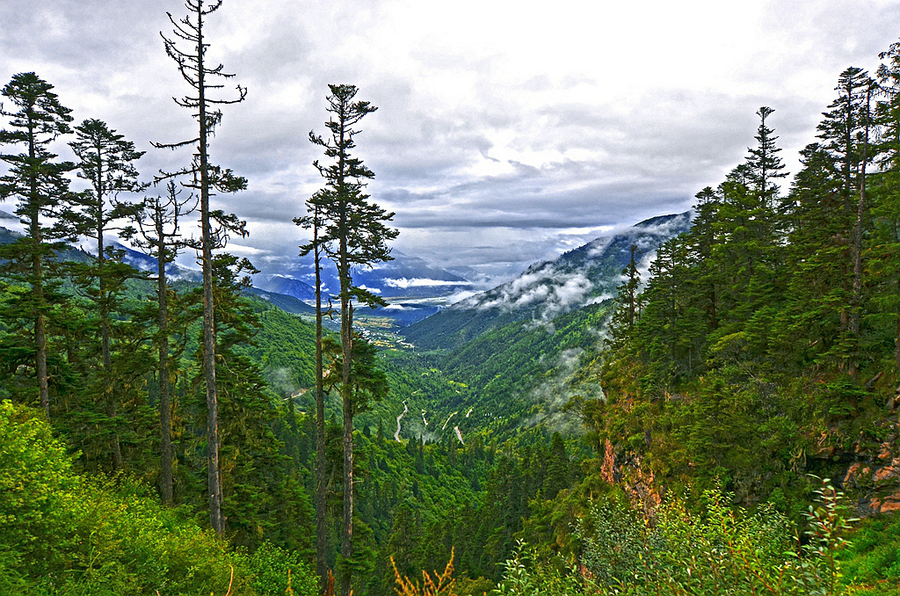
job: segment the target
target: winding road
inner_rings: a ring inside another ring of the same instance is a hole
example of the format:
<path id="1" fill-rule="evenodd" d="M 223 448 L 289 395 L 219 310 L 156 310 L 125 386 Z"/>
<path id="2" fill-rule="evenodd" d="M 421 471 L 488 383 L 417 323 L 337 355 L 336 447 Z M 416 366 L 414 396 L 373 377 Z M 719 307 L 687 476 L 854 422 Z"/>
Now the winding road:
<path id="1" fill-rule="evenodd" d="M 408 412 L 408 408 L 406 400 L 403 401 L 404 408 L 403 412 L 398 415 L 396 419 L 397 421 L 397 429 L 394 436 L 395 439 L 398 443 L 402 441 L 399 436 L 401 429 L 401 420 L 406 413 Z"/>

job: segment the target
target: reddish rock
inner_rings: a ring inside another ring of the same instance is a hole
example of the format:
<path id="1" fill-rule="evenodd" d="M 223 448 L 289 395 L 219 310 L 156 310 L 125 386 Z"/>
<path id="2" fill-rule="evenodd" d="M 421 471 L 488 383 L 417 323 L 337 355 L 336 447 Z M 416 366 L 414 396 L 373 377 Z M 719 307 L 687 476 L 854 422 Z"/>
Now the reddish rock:
<path id="1" fill-rule="evenodd" d="M 857 475 L 860 467 L 860 463 L 853 463 L 848 469 L 842 481 L 842 486 L 850 486 L 851 482 L 855 481 Z"/>
<path id="2" fill-rule="evenodd" d="M 875 482 L 885 482 L 891 480 L 895 480 L 900 477 L 900 467 L 897 466 L 897 460 L 893 460 L 892 465 L 882 467 L 876 470 L 874 477 Z"/>
<path id="3" fill-rule="evenodd" d="M 658 508 L 662 501 L 661 494 L 657 486 L 654 474 L 645 463 L 642 457 L 638 455 L 625 453 L 617 453 L 612 443 L 607 439 L 604 446 L 604 456 L 601 463 L 601 476 L 607 483 L 619 485 L 623 488 L 634 506 L 643 509 L 644 513 L 649 516 Z"/>
<path id="4" fill-rule="evenodd" d="M 878 513 L 891 513 L 900 511 L 900 492 L 887 496 L 882 499 L 878 498 L 873 498 L 870 502 L 871 509 Z"/>
<path id="5" fill-rule="evenodd" d="M 605 449 L 603 461 L 601 467 L 601 476 L 603 480 L 610 484 L 614 484 L 616 481 L 616 454 L 613 446 L 609 439 L 605 439 Z"/>
<path id="6" fill-rule="evenodd" d="M 861 484 L 865 484 L 869 482 L 872 474 L 872 469 L 867 465 L 859 463 L 853 463 L 848 469 L 841 484 L 846 487 L 856 487 Z"/>

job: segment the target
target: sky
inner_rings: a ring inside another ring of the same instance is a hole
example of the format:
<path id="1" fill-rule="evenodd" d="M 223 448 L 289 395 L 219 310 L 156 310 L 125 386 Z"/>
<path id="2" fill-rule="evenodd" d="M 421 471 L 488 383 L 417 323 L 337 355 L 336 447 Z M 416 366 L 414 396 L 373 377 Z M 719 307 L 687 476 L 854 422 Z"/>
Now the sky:
<path id="1" fill-rule="evenodd" d="M 554 257 L 615 228 L 657 215 L 687 211 L 703 186 L 716 185 L 745 158 L 759 122 L 755 112 L 763 105 L 776 109 L 766 122 L 775 130 L 788 172 L 798 171 L 797 152 L 815 139 L 815 128 L 835 92 L 839 73 L 850 65 L 875 71 L 881 53 L 900 37 L 900 2 L 880 0 L 702 0 L 621 2 L 573 0 L 535 3 L 507 0 L 280 0 L 228 0 L 207 20 L 208 60 L 218 63 L 249 91 L 244 103 L 224 107 L 224 118 L 210 147 L 213 161 L 249 179 L 248 191 L 216 198 L 217 205 L 247 220 L 250 237 L 232 241 L 228 250 L 251 258 L 258 268 L 273 273 L 293 259 L 308 234 L 290 221 L 304 212 L 303 202 L 323 184 L 311 162 L 324 156 L 308 139 L 309 132 L 325 133 L 327 84 L 356 84 L 359 98 L 379 107 L 360 123 L 356 153 L 376 175 L 367 188 L 374 202 L 396 213 L 393 224 L 401 231 L 393 250 L 426 259 L 487 287 L 507 280 L 532 263 Z M 50 83 L 77 120 L 99 117 L 146 152 L 139 165 L 146 181 L 161 169 L 176 169 L 189 161 L 189 152 L 152 149 L 149 142 L 174 142 L 196 135 L 191 113 L 172 102 L 189 91 L 164 51 L 161 35 L 172 31 L 166 12 L 179 19 L 188 13 L 181 0 L 0 0 L 0 85 L 17 73 L 33 71 Z"/>

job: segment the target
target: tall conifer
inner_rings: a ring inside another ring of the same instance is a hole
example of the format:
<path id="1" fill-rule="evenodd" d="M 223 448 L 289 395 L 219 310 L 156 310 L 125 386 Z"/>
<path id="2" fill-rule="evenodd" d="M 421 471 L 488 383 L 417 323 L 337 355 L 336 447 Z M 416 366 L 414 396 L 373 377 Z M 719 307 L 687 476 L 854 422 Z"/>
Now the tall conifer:
<path id="1" fill-rule="evenodd" d="M 797 363 L 803 366 L 809 361 L 820 365 L 834 357 L 835 344 L 840 334 L 846 327 L 846 306 L 849 295 L 849 254 L 847 249 L 848 219 L 846 210 L 841 168 L 834 155 L 818 143 L 812 143 L 801 151 L 801 169 L 794 178 L 788 198 L 793 205 L 790 216 L 789 240 L 785 247 L 787 266 L 790 275 L 786 291 L 786 306 L 780 326 L 782 330 L 781 349 L 797 358 Z M 810 347 L 803 350 L 796 350 L 799 343 Z"/>
<path id="2" fill-rule="evenodd" d="M 178 20 L 167 13 L 174 30 L 172 37 L 162 36 L 167 55 L 175 62 L 181 75 L 193 90 L 191 94 L 175 100 L 178 105 L 192 110 L 199 126 L 198 134 L 195 138 L 175 143 L 154 145 L 173 149 L 191 145 L 196 151 L 191 166 L 180 171 L 164 174 L 163 177 L 188 176 L 190 181 L 184 184 L 197 190 L 199 197 L 201 238 L 198 246 L 203 278 L 203 368 L 205 377 L 207 408 L 208 490 L 211 526 L 219 534 L 224 534 L 225 522 L 222 511 L 221 469 L 219 459 L 218 401 L 216 383 L 216 344 L 212 261 L 213 251 L 223 245 L 229 232 L 245 234 L 243 222 L 210 207 L 210 199 L 217 192 L 234 192 L 246 188 L 246 180 L 210 162 L 209 142 L 215 128 L 222 120 L 220 105 L 242 102 L 246 96 L 246 89 L 238 85 L 236 98 L 230 99 L 217 99 L 211 95 L 224 86 L 218 82 L 220 78 L 228 79 L 235 75 L 224 73 L 222 65 L 210 66 L 205 57 L 209 46 L 205 35 L 205 19 L 221 7 L 223 1 L 186 0 L 187 17 Z"/>
<path id="3" fill-rule="evenodd" d="M 853 198 L 859 189 L 858 178 L 861 172 L 866 130 L 871 123 L 866 106 L 872 83 L 866 71 L 857 67 L 849 67 L 840 74 L 835 90 L 840 94 L 828 105 L 829 110 L 823 113 L 824 118 L 817 127 L 825 149 L 834 156 L 840 170 L 842 188 L 843 208 L 848 214 L 855 210 Z"/>
<path id="4" fill-rule="evenodd" d="M 138 181 L 138 173 L 134 163 L 145 153 L 136 150 L 133 143 L 109 128 L 105 122 L 95 119 L 90 119 L 75 127 L 76 139 L 69 144 L 78 158 L 78 176 L 88 181 L 89 187 L 75 196 L 75 208 L 68 215 L 79 236 L 93 239 L 96 243 L 97 256 L 87 264 L 72 264 L 76 281 L 94 304 L 99 318 L 99 335 L 101 354 L 99 372 L 99 395 L 113 426 L 112 439 L 113 470 L 123 467 L 122 455 L 117 426 L 118 395 L 113 368 L 113 313 L 122 300 L 126 280 L 137 272 L 122 261 L 122 251 L 114 249 L 109 240 L 112 233 L 122 230 L 127 218 L 131 217 L 140 209 L 138 205 L 124 201 L 120 195 L 141 192 L 146 186 Z"/>
<path id="5" fill-rule="evenodd" d="M 874 297 L 880 316 L 888 319 L 894 328 L 894 361 L 896 373 L 900 373 L 900 42 L 894 42 L 889 49 L 878 56 L 883 61 L 875 73 L 880 96 L 875 109 L 875 117 L 880 130 L 880 141 L 876 148 L 876 159 L 881 171 L 879 175 L 881 189 L 878 203 L 874 208 L 879 224 L 873 252 L 874 257 L 871 265 L 879 274 L 877 293 Z"/>
<path id="6" fill-rule="evenodd" d="M 188 245 L 181 235 L 182 218 L 194 210 L 197 201 L 194 194 L 182 199 L 174 181 L 168 180 L 166 187 L 166 196 L 147 197 L 143 202 L 141 211 L 134 216 L 139 236 L 134 236 L 132 241 L 135 245 L 148 251 L 157 261 L 156 281 L 157 285 L 157 311 L 156 322 L 157 374 L 159 390 L 160 448 L 160 487 L 163 504 L 172 505 L 174 501 L 174 453 L 172 441 L 172 390 L 170 358 L 170 287 L 168 281 L 167 267 L 176 259 L 178 252 Z"/>
<path id="7" fill-rule="evenodd" d="M 12 104 L 14 112 L 0 107 L 0 115 L 9 118 L 9 128 L 0 131 L 0 147 L 20 147 L 21 153 L 0 153 L 0 159 L 8 164 L 8 173 L 0 179 L 0 200 L 17 199 L 16 213 L 26 230 L 26 237 L 0 247 L 0 271 L 7 281 L 19 287 L 28 287 L 28 292 L 11 292 L 3 305 L 2 316 L 11 330 L 19 330 L 24 337 L 13 341 L 12 354 L 24 364 L 28 359 L 37 379 L 39 404 L 49 418 L 51 410 L 50 405 L 48 354 L 48 320 L 57 305 L 64 299 L 58 292 L 56 253 L 64 247 L 60 241 L 74 237 L 74 230 L 63 221 L 54 219 L 70 200 L 69 181 L 64 175 L 76 167 L 73 162 L 59 161 L 48 145 L 60 136 L 71 133 L 71 111 L 60 103 L 51 85 L 33 73 L 15 74 L 0 94 Z"/>
<path id="8" fill-rule="evenodd" d="M 330 133 L 329 137 L 318 136 L 310 132 L 310 141 L 322 148 L 331 161 L 328 165 L 314 164 L 326 181 L 326 186 L 310 199 L 311 204 L 318 207 L 326 227 L 320 240 L 325 251 L 335 264 L 338 272 L 341 321 L 341 380 L 340 387 L 343 415 L 343 512 L 341 590 L 344 596 L 350 596 L 352 582 L 353 534 L 353 419 L 362 404 L 356 403 L 353 374 L 354 343 L 353 318 L 354 304 L 378 305 L 384 303 L 383 299 L 353 283 L 353 269 L 392 259 L 387 243 L 399 233 L 386 225 L 394 215 L 371 202 L 364 191 L 365 181 L 374 177 L 374 173 L 359 159 L 351 155 L 359 129 L 354 128 L 364 117 L 378 109 L 365 101 L 354 101 L 358 89 L 352 85 L 329 85 L 328 112 L 332 115 L 326 125 Z"/>
<path id="9" fill-rule="evenodd" d="M 782 161 L 778 154 L 781 150 L 775 142 L 778 138 L 767 124 L 765 120 L 776 110 L 763 105 L 756 113 L 760 118 L 760 124 L 757 130 L 756 140 L 758 144 L 755 148 L 748 149 L 747 165 L 749 166 L 750 182 L 757 195 L 765 202 L 770 205 L 777 195 L 780 188 L 775 184 L 775 179 L 785 177 L 784 166 Z"/>
<path id="10" fill-rule="evenodd" d="M 293 222 L 303 227 L 312 229 L 313 237 L 311 242 L 300 247 L 300 257 L 313 253 L 315 294 L 315 368 L 316 386 L 315 390 L 316 416 L 316 486 L 315 495 L 316 525 L 316 570 L 319 580 L 320 588 L 324 593 L 328 580 L 327 555 L 327 481 L 328 477 L 326 457 L 325 412 L 324 405 L 323 324 L 322 283 L 321 275 L 322 267 L 323 248 L 320 230 L 324 224 L 320 215 L 320 208 L 316 200 L 310 200 L 307 205 L 310 212 L 307 216 L 295 218 Z"/>

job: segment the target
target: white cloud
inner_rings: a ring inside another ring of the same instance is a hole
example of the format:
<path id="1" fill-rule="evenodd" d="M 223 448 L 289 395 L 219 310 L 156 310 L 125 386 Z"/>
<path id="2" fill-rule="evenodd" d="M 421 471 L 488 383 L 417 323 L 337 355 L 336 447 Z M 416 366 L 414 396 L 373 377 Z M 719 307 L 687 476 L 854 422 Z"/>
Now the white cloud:
<path id="1" fill-rule="evenodd" d="M 309 130 L 324 131 L 327 83 L 354 83 L 380 109 L 362 122 L 356 152 L 377 175 L 368 188 L 375 200 L 395 212 L 403 250 L 486 283 L 513 277 L 529 263 L 546 259 L 612 226 L 689 208 L 693 195 L 707 185 L 716 185 L 746 154 L 757 125 L 755 110 L 765 104 L 777 109 L 772 119 L 789 170 L 796 170 L 796 152 L 814 139 L 816 123 L 833 96 L 838 73 L 851 64 L 875 70 L 878 54 L 896 40 L 900 5 L 889 0 L 782 0 L 589 3 L 573 0 L 530 5 L 504 0 L 433 3 L 409 0 L 301 2 L 227 0 L 208 21 L 211 58 L 250 90 L 246 103 L 224 107 L 224 119 L 211 146 L 213 159 L 249 179 L 249 191 L 213 201 L 250 222 L 251 237 L 240 242 L 264 265 L 295 256 L 305 232 L 290 223 L 322 181 L 310 163 L 322 154 L 306 140 Z M 191 152 L 152 151 L 148 142 L 190 139 L 194 124 L 190 112 L 176 107 L 170 99 L 189 92 L 162 48 L 159 32 L 171 30 L 164 11 L 182 16 L 183 2 L 101 2 L 97 0 L 36 0 L 5 11 L 0 37 L 0 80 L 31 69 L 52 83 L 77 120 L 99 116 L 147 152 L 141 167 L 146 176 L 185 164 Z"/>
<path id="2" fill-rule="evenodd" d="M 469 307 L 481 310 L 496 309 L 503 311 L 516 311 L 536 304 L 540 306 L 539 316 L 542 321 L 547 321 L 572 307 L 586 304 L 590 293 L 594 288 L 594 284 L 581 273 L 565 273 L 558 271 L 550 264 L 544 264 L 530 270 L 519 277 L 497 288 L 485 295 L 475 295 L 461 302 Z"/>
<path id="3" fill-rule="evenodd" d="M 434 287 L 457 286 L 467 286 L 471 285 L 468 281 L 453 281 L 434 279 L 414 278 L 410 279 L 406 278 L 388 278 L 384 280 L 387 286 L 402 289 L 418 287 Z"/>

